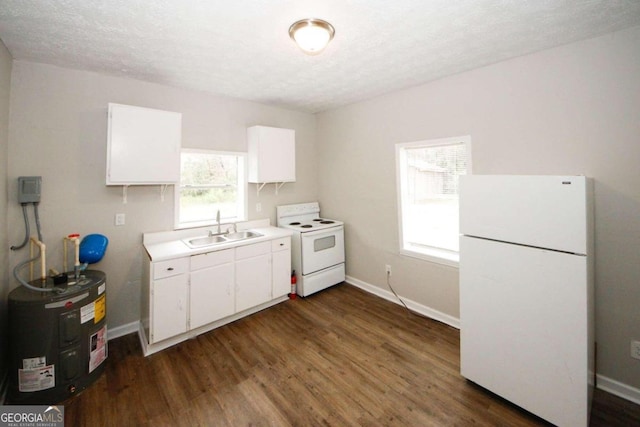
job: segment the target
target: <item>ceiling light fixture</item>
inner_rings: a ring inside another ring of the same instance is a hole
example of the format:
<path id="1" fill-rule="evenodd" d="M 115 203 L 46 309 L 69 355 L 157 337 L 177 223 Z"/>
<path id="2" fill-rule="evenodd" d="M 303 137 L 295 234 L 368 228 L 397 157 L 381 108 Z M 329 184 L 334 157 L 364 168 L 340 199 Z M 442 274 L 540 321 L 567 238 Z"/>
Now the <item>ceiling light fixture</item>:
<path id="1" fill-rule="evenodd" d="M 315 55 L 323 51 L 324 49 L 334 36 L 335 30 L 333 26 L 324 20 L 311 18 L 300 20 L 291 25 L 289 29 L 289 35 L 306 54 Z"/>

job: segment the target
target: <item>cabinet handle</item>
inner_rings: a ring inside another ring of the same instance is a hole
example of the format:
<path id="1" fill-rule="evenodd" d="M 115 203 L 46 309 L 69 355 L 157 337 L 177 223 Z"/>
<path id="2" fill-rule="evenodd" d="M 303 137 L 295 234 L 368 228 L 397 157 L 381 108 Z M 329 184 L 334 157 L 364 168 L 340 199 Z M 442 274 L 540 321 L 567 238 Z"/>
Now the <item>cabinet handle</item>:
<path id="1" fill-rule="evenodd" d="M 169 267 L 168 269 L 167 267 L 167 271 L 172 271 L 175 269 L 173 267 Z"/>

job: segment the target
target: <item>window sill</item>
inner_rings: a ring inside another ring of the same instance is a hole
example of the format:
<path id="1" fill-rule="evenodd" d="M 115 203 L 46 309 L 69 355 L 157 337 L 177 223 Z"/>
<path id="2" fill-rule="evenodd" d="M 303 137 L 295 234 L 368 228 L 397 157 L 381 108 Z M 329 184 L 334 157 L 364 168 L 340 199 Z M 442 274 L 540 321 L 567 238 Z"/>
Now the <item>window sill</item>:
<path id="1" fill-rule="evenodd" d="M 459 253 L 431 248 L 425 248 L 411 245 L 400 249 L 400 254 L 411 257 L 452 267 L 457 268 L 459 267 Z"/>

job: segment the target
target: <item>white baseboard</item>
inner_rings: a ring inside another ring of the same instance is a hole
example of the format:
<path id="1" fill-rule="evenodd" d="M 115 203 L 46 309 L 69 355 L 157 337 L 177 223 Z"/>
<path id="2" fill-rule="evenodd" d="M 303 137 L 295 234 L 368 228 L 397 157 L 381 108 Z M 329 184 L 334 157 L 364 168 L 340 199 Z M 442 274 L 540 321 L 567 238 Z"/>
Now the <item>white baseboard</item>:
<path id="1" fill-rule="evenodd" d="M 124 336 L 138 331 L 139 320 L 128 324 L 127 324 L 112 328 L 108 328 L 107 333 L 108 340 L 110 340 Z"/>
<path id="2" fill-rule="evenodd" d="M 460 323 L 459 318 L 454 317 L 429 307 L 403 297 L 401 297 L 404 302 L 409 309 L 415 312 L 446 324 L 460 330 Z M 394 294 L 389 291 L 370 284 L 350 276 L 347 276 L 345 281 L 365 291 L 397 304 L 402 306 L 402 304 Z"/>
<path id="3" fill-rule="evenodd" d="M 614 380 L 610 378 L 597 374 L 597 388 L 632 402 L 640 405 L 640 389 L 630 386 Z"/>

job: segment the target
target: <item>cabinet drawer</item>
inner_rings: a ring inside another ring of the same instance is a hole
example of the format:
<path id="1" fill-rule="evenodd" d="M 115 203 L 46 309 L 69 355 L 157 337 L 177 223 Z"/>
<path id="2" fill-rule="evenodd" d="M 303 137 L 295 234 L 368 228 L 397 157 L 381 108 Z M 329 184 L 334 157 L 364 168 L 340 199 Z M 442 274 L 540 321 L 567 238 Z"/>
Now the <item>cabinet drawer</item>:
<path id="1" fill-rule="evenodd" d="M 291 241 L 290 237 L 287 237 L 278 239 L 272 241 L 272 251 L 274 252 L 282 250 L 290 249 L 291 245 Z"/>
<path id="2" fill-rule="evenodd" d="M 189 269 L 189 258 L 179 258 L 175 259 L 153 263 L 153 279 L 159 279 L 185 273 L 187 273 Z"/>
<path id="3" fill-rule="evenodd" d="M 234 249 L 225 249 L 227 250 L 216 251 L 198 255 L 191 256 L 191 271 L 233 262 L 234 260 Z"/>
<path id="4" fill-rule="evenodd" d="M 236 248 L 236 259 L 242 259 L 249 258 L 272 252 L 271 251 L 271 241 L 266 241 L 268 242 L 264 242 L 242 246 Z"/>

